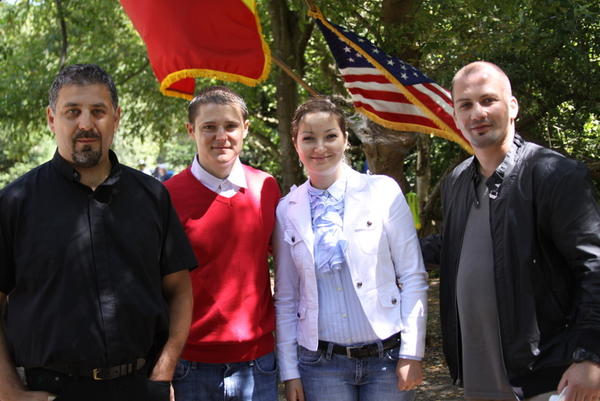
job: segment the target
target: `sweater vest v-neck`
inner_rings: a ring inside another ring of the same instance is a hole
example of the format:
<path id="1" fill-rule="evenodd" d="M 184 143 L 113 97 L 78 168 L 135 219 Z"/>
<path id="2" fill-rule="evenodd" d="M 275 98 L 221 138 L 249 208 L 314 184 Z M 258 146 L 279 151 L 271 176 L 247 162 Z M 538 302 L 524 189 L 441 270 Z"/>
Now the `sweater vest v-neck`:
<path id="1" fill-rule="evenodd" d="M 224 363 L 251 360 L 273 351 L 274 312 L 267 260 L 270 248 L 270 241 L 275 221 L 275 209 L 280 196 L 279 188 L 273 177 L 259 170 L 244 166 L 248 188 L 243 188 L 231 198 L 221 196 L 207 188 L 194 177 L 189 168 L 164 183 L 170 193 L 176 210 L 197 258 L 198 266 L 191 274 L 194 298 L 194 307 L 190 334 L 181 357 L 196 362 Z"/>

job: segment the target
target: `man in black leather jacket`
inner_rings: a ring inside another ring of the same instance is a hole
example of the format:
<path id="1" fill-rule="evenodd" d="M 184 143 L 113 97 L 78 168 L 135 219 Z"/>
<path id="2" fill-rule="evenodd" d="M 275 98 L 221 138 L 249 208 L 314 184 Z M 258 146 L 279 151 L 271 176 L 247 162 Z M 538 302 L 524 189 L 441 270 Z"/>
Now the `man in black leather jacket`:
<path id="1" fill-rule="evenodd" d="M 442 190 L 444 225 L 442 236 L 425 240 L 422 245 L 425 261 L 441 263 L 441 314 L 444 351 L 453 380 L 465 386 L 465 398 L 472 400 L 487 399 L 504 400 L 515 399 L 548 400 L 551 395 L 564 391 L 566 401 L 600 401 L 600 212 L 587 170 L 582 164 L 550 150 L 525 141 L 514 132 L 519 103 L 512 95 L 508 78 L 498 66 L 486 62 L 474 62 L 462 68 L 453 79 L 454 114 L 457 125 L 473 147 L 475 155 L 456 167 L 443 183 Z"/>

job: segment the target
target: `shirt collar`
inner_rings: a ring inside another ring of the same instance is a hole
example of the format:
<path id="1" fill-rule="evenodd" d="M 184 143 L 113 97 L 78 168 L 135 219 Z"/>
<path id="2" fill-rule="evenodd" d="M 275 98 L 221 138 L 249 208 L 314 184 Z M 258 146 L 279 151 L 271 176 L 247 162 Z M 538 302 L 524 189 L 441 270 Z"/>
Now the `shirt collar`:
<path id="1" fill-rule="evenodd" d="M 502 181 L 505 177 L 509 175 L 516 163 L 519 151 L 523 143 L 523 141 L 521 137 L 515 133 L 515 136 L 513 142 L 509 151 L 502 162 L 497 168 L 492 176 L 497 176 L 497 180 Z"/>
<path id="2" fill-rule="evenodd" d="M 244 170 L 241 161 L 237 158 L 228 177 L 221 179 L 211 174 L 201 166 L 196 155 L 193 160 L 191 168 L 191 172 L 197 180 L 209 188 L 217 188 L 224 182 L 228 182 L 240 188 L 247 188 L 247 183 Z"/>
<path id="3" fill-rule="evenodd" d="M 337 201 L 342 200 L 344 196 L 346 188 L 347 178 L 346 174 L 344 169 L 341 177 L 336 180 L 331 186 L 324 190 L 313 187 L 309 179 L 308 184 L 310 193 L 311 192 L 314 194 L 320 194 L 326 191 L 333 198 Z"/>
<path id="4" fill-rule="evenodd" d="M 510 149 L 494 172 L 486 181 L 486 185 L 488 188 L 490 198 L 494 199 L 498 196 L 502 184 L 504 180 L 510 173 L 516 164 L 524 141 L 521 136 L 515 133 Z M 479 167 L 479 163 L 476 157 L 474 156 L 472 166 L 472 175 L 475 189 L 482 178 Z"/>
<path id="5" fill-rule="evenodd" d="M 58 172 L 68 180 L 79 183 L 81 178 L 80 174 L 75 167 L 61 156 L 57 148 L 51 162 L 54 167 L 58 170 Z M 109 158 L 111 165 L 111 170 L 109 176 L 101 185 L 114 185 L 119 180 L 121 173 L 121 169 L 120 164 L 116 155 L 113 151 L 109 149 Z"/>

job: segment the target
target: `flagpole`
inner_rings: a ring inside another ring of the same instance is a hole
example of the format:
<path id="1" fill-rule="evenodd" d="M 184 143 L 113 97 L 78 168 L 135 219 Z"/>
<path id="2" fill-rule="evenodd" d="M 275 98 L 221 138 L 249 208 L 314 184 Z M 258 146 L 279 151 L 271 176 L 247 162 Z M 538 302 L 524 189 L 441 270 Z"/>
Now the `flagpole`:
<path id="1" fill-rule="evenodd" d="M 290 67 L 277 57 L 271 53 L 271 60 L 276 64 L 295 81 L 299 84 L 313 96 L 317 97 L 321 95 L 313 89 L 294 72 Z"/>

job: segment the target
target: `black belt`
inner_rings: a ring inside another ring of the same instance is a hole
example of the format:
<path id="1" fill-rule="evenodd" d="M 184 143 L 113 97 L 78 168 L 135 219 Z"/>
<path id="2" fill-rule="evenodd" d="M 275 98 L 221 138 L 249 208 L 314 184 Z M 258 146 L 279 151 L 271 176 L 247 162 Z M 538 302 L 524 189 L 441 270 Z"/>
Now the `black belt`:
<path id="1" fill-rule="evenodd" d="M 143 368 L 146 364 L 146 360 L 142 358 L 139 358 L 134 361 L 110 367 L 94 368 L 93 369 L 87 368 L 85 369 L 75 368 L 67 366 L 55 365 L 44 367 L 45 369 L 66 375 L 80 377 L 91 378 L 98 381 L 115 379 L 120 377 L 134 374 Z"/>
<path id="2" fill-rule="evenodd" d="M 318 341 L 318 350 L 328 352 L 331 343 L 332 345 L 332 353 L 344 355 L 350 358 L 355 358 L 359 359 L 374 356 L 378 356 L 380 352 L 380 348 L 378 343 L 365 344 L 360 346 L 345 346 L 324 341 Z M 401 337 L 401 333 L 397 333 L 381 341 L 383 347 L 383 351 L 391 349 L 400 345 Z"/>

